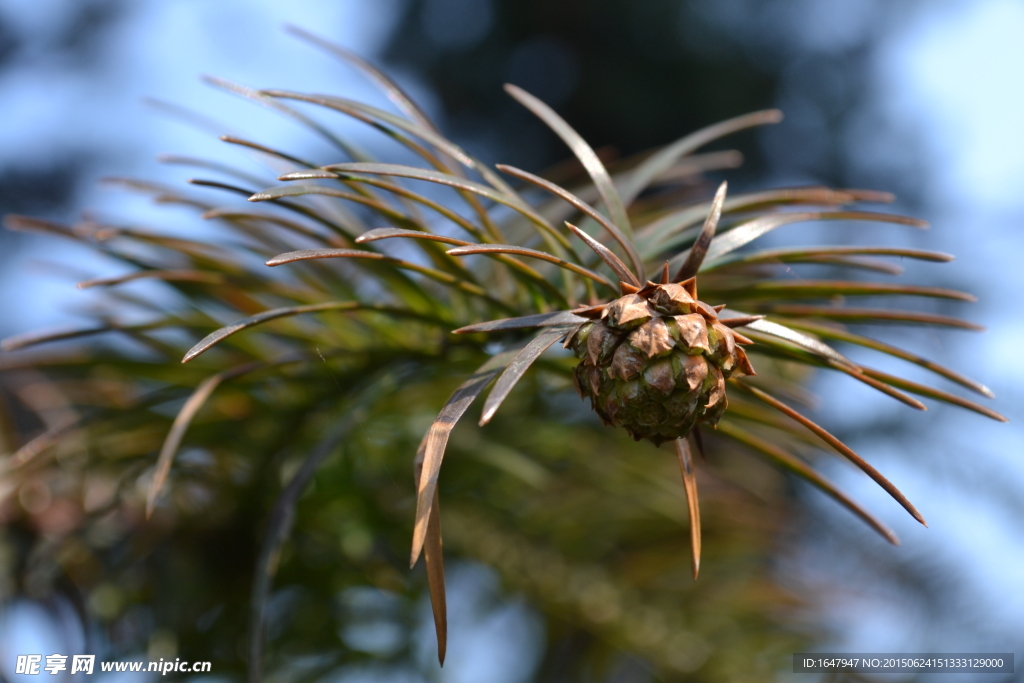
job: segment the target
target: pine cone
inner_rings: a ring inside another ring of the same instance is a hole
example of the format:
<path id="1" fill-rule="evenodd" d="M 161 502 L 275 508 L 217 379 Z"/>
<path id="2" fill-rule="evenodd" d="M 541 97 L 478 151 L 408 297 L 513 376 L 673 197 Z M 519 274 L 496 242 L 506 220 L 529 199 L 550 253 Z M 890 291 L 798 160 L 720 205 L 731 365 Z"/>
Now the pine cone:
<path id="1" fill-rule="evenodd" d="M 715 426 L 726 408 L 725 379 L 731 376 L 756 374 L 739 344 L 751 343 L 719 321 L 716 309 L 696 299 L 695 279 L 683 283 L 649 284 L 638 292 L 626 294 L 599 310 L 600 320 L 583 325 L 568 343 L 581 360 L 574 371 L 575 386 L 581 397 L 590 397 L 592 407 L 604 423 L 625 428 L 635 440 L 647 439 L 656 444 L 686 436 L 699 423 Z"/>

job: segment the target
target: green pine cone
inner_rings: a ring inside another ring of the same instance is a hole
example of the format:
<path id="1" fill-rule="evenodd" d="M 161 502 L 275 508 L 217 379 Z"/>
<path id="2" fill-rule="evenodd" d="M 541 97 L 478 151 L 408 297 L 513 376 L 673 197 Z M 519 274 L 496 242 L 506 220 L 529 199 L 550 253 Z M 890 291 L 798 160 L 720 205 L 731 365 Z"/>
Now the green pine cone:
<path id="1" fill-rule="evenodd" d="M 581 361 L 573 373 L 579 395 L 591 398 L 591 405 L 605 424 L 624 427 L 635 440 L 648 439 L 657 445 L 668 440 L 684 437 L 698 424 L 716 425 L 727 406 L 725 379 L 731 376 L 755 374 L 745 353 L 737 344 L 750 342 L 719 321 L 716 310 L 694 298 L 695 289 L 691 281 L 681 284 L 649 285 L 638 292 L 627 294 L 599 310 L 600 320 L 584 324 L 570 339 L 569 345 Z"/>

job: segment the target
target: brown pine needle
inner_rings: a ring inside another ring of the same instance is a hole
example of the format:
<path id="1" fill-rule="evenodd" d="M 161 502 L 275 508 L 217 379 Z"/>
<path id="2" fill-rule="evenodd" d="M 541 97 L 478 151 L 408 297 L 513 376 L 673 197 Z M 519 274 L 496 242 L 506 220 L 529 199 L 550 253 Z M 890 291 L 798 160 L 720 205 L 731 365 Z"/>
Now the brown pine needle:
<path id="1" fill-rule="evenodd" d="M 695 581 L 698 577 L 700 564 L 701 546 L 701 533 L 697 486 L 691 451 L 688 441 L 684 438 L 676 439 L 676 449 L 681 469 L 688 506 L 692 554 L 692 574 Z"/>
<path id="2" fill-rule="evenodd" d="M 928 526 L 922 515 L 910 501 L 884 476 L 835 436 L 805 416 L 761 390 L 748 384 L 741 384 L 737 383 L 757 398 L 788 416 L 806 427 L 831 446 L 838 452 L 846 457 L 875 481 L 899 503 L 918 521 L 926 527 Z"/>
<path id="3" fill-rule="evenodd" d="M 582 230 L 566 221 L 565 226 L 578 237 L 602 259 L 612 270 L 620 280 L 638 287 L 642 284 L 640 279 L 642 275 L 634 274 L 613 252 Z"/>
<path id="4" fill-rule="evenodd" d="M 712 202 L 711 208 L 703 226 L 702 230 L 694 244 L 690 249 L 686 260 L 677 272 L 674 279 L 680 281 L 696 276 L 705 258 L 716 232 L 727 190 L 727 182 L 723 181 L 719 187 Z"/>
<path id="5" fill-rule="evenodd" d="M 447 617 L 446 594 L 439 506 L 439 494 L 435 488 L 433 496 L 433 502 L 428 519 L 426 536 L 423 550 L 428 580 L 428 589 L 435 626 L 438 649 L 439 664 L 443 666 L 446 654 L 447 636 Z M 414 461 L 415 485 L 419 488 L 428 437 L 424 437 Z"/>

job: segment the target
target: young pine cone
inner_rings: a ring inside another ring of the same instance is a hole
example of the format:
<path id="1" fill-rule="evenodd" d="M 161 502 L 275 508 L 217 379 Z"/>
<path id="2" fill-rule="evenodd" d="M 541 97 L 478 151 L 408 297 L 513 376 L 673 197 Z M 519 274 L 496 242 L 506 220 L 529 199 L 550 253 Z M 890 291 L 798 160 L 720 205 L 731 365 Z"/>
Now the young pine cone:
<path id="1" fill-rule="evenodd" d="M 756 374 L 740 344 L 752 343 L 719 321 L 716 309 L 696 299 L 695 279 L 681 283 L 650 284 L 635 293 L 629 293 L 603 307 L 598 321 L 584 324 L 568 342 L 580 361 L 574 372 L 575 386 L 582 397 L 590 397 L 592 407 L 606 424 L 624 427 L 635 440 L 647 439 L 656 444 L 687 436 L 695 425 L 703 423 L 714 427 L 726 409 L 725 378 Z"/>

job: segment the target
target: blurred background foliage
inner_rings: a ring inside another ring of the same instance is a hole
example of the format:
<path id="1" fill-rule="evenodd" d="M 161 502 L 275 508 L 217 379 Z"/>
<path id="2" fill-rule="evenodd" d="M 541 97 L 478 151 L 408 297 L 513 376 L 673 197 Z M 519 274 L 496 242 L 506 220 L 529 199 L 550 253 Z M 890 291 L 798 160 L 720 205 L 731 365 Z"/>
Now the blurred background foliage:
<path id="1" fill-rule="evenodd" d="M 453 436 L 443 478 L 452 649 L 445 670 L 437 671 L 423 572 L 404 568 L 412 516 L 411 455 L 434 413 L 465 373 L 443 372 L 414 380 L 395 372 L 409 387 L 373 406 L 327 459 L 299 503 L 294 531 L 280 554 L 269 610 L 267 675 L 273 679 L 511 681 L 767 680 L 785 674 L 792 651 L 838 643 L 870 627 L 908 647 L 957 649 L 982 642 L 1018 649 L 1020 629 L 999 635 L 962 586 L 969 578 L 956 557 L 923 543 L 892 551 L 775 470 L 711 443 L 716 466 L 701 468 L 706 554 L 699 583 L 690 581 L 684 503 L 673 459 L 594 424 L 580 404 L 540 376 L 529 376 L 489 427 L 480 431 L 467 420 Z M 786 124 L 728 139 L 745 160 L 728 178 L 745 189 L 812 182 L 895 191 L 906 213 L 928 212 L 930 172 L 923 131 L 879 105 L 878 56 L 919 3 L 794 0 L 703 2 L 411 0 L 382 4 L 364 52 L 398 77 L 441 123 L 446 134 L 480 158 L 536 171 L 563 162 L 569 154 L 552 134 L 502 92 L 501 82 L 514 82 L 549 102 L 607 159 L 644 151 L 716 120 L 774 105 L 786 111 Z M 275 487 L 282 488 L 331 416 L 303 410 L 348 378 L 324 362 L 319 384 L 302 387 L 247 377 L 219 388 L 206 417 L 193 424 L 176 467 L 169 503 L 148 523 L 141 506 L 149 469 L 179 403 L 158 410 L 148 429 L 133 430 L 129 419 L 105 436 L 112 454 L 119 438 L 149 446 L 150 460 L 86 464 L 74 441 L 58 452 L 53 478 L 3 494 L 3 675 L 11 679 L 13 643 L 48 643 L 109 658 L 176 656 L 213 660 L 215 676 L 243 678 L 253 572 Z M 76 97 L 103 97 L 118 87 L 99 78 L 120 57 L 111 45 L 152 25 L 152 13 L 116 0 L 82 0 L 29 19 L 12 4 L 0 11 L 0 76 L 8 87 L 35 74 L 83 82 L 59 106 L 71 112 Z M 136 140 L 123 120 L 93 134 L 67 125 L 36 153 L 19 153 L 17 126 L 39 114 L 19 109 L 6 115 L 11 153 L 0 156 L 0 214 L 18 212 L 74 221 L 84 198 L 104 206 L 88 189 L 100 173 L 151 170 L 119 136 Z M 835 417 L 834 432 L 898 468 L 918 440 L 890 410 L 853 407 L 828 382 L 814 385 L 850 417 Z M 32 404 L 54 407 L 38 377 L 9 358 L 5 362 L 3 452 L 10 453 L 45 426 L 32 416 Z M 109 405 L 133 406 L 135 383 L 174 384 L 179 368 L 117 362 L 82 370 L 82 382 L 109 388 Z M 223 3 L 222 27 L 238 20 L 230 50 L 264 38 L 244 15 L 264 10 Z M 0 245 L 6 265 L 37 252 L 26 236 L 2 232 Z M 352 35 L 349 15 L 323 22 L 293 21 L 327 36 Z M 985 275 L 960 269 L 936 283 L 983 290 Z M 940 360 L 966 370 L 960 342 L 940 347 Z M 129 505 L 112 508 L 118 485 L 129 488 L 140 484 Z M 295 407 L 268 420 L 245 419 L 290 400 Z M 12 305 L 0 331 L 24 332 Z M 913 614 L 909 628 L 893 626 L 905 612 L 878 607 L 887 602 Z M 967 484 L 972 496 L 992 489 L 980 474 Z M 1013 491 L 996 486 L 994 496 L 1014 510 Z M 946 459 L 934 466 L 954 480 L 960 471 Z M 160 82 L 144 84 L 146 95 L 167 96 Z M 323 58 L 295 49 L 296 65 Z M 935 433 L 943 412 L 921 425 Z M 935 249 L 934 235 L 910 244 Z M 987 561 L 1014 564 L 996 550 Z M 1015 390 L 992 383 L 1002 399 Z M 963 242 L 943 238 L 954 253 Z M 992 305 L 975 315 L 989 321 Z M 285 81 L 252 86 L 293 87 Z"/>

